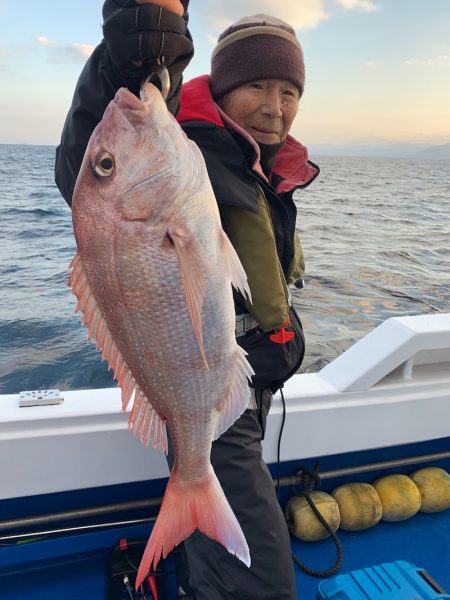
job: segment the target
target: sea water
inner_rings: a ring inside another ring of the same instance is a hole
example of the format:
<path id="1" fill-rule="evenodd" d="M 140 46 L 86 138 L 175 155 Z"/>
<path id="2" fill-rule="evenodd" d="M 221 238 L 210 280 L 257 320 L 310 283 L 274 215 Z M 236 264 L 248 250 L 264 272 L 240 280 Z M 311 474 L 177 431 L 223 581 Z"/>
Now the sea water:
<path id="1" fill-rule="evenodd" d="M 450 161 L 432 161 L 369 158 L 311 157 L 321 168 L 321 174 L 310 187 L 297 193 L 298 218 L 297 225 L 306 258 L 305 288 L 293 290 L 293 298 L 304 325 L 307 347 L 302 372 L 317 371 L 388 317 L 450 312 Z M 111 387 L 114 382 L 93 343 L 87 341 L 86 332 L 74 310 L 75 300 L 67 285 L 68 266 L 76 250 L 70 210 L 54 184 L 53 173 L 55 148 L 47 146 L 0 145 L 0 393 L 16 393 L 23 390 L 46 388 L 73 389 Z"/>

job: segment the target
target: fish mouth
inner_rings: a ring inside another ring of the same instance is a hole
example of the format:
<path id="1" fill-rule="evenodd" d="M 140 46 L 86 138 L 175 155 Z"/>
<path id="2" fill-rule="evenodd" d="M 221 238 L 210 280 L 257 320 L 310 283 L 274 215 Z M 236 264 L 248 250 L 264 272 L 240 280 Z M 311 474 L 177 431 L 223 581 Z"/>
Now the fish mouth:
<path id="1" fill-rule="evenodd" d="M 143 110 L 144 104 L 140 99 L 126 88 L 120 88 L 117 92 L 114 101 L 115 105 L 121 110 Z"/>
<path id="2" fill-rule="evenodd" d="M 153 104 L 159 95 L 162 101 L 162 93 L 160 89 L 150 81 L 146 81 L 141 88 L 139 97 L 134 94 L 128 89 L 123 87 L 118 90 L 114 99 L 114 102 L 118 109 L 125 111 L 141 111 L 148 112 L 149 105 Z"/>
<path id="3" fill-rule="evenodd" d="M 117 92 L 110 106 L 110 115 L 116 115 L 117 121 L 117 125 L 126 121 L 133 129 L 138 131 L 145 123 L 149 110 L 149 103 L 144 103 L 141 99 L 125 88 L 120 88 Z M 115 123 L 114 118 L 112 123 Z"/>

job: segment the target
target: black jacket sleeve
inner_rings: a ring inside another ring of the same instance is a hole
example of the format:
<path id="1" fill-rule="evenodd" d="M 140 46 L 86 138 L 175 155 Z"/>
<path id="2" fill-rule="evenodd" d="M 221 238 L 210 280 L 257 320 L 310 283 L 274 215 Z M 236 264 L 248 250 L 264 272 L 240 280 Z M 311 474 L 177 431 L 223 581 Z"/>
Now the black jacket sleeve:
<path id="1" fill-rule="evenodd" d="M 104 29 L 105 38 L 97 47 L 87 62 L 80 75 L 63 129 L 60 144 L 56 149 L 55 172 L 55 181 L 66 202 L 71 206 L 73 191 L 87 145 L 92 132 L 102 117 L 106 107 L 120 87 L 127 87 L 138 96 L 141 79 L 150 73 L 156 57 L 162 52 L 170 75 L 171 86 L 167 104 L 169 110 L 174 114 L 178 111 L 179 105 L 183 71 L 192 57 L 193 51 L 192 39 L 186 27 L 187 11 L 183 19 L 152 5 L 142 5 L 147 11 L 146 17 L 150 17 L 150 11 L 159 11 L 156 20 L 142 17 L 142 10 L 128 0 L 124 2 L 107 0 L 104 7 L 104 17 L 106 5 L 110 5 L 113 10 L 111 18 L 105 18 Z M 142 49 L 142 44 L 136 44 L 136 37 L 156 40 L 154 44 L 150 42 L 146 44 L 146 55 L 134 56 L 133 51 L 135 47 Z M 145 26 L 138 24 L 134 18 L 132 29 L 129 11 L 139 10 Z M 175 19 L 179 19 L 176 34 L 169 30 L 173 25 Z M 182 0 L 186 11 L 190 0 Z M 116 43 L 120 38 L 121 44 Z"/>
<path id="2" fill-rule="evenodd" d="M 121 81 L 109 58 L 106 46 L 103 41 L 95 50 L 85 65 L 79 77 L 72 101 L 62 132 L 60 145 L 56 148 L 55 175 L 55 181 L 66 202 L 71 206 L 72 196 L 75 183 L 91 133 L 101 119 L 107 105 L 121 86 Z"/>

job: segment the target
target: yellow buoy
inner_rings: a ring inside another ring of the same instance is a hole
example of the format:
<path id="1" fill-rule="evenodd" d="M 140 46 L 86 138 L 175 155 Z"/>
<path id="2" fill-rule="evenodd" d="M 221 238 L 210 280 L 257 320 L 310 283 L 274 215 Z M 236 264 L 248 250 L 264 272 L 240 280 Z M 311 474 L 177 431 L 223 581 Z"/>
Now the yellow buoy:
<path id="1" fill-rule="evenodd" d="M 337 502 L 339 509 L 341 520 L 340 526 L 342 530 L 352 531 L 356 531 L 369 528 L 375 525 L 380 521 L 382 514 L 382 504 L 379 495 L 372 485 L 365 483 L 348 483 L 337 487 L 331 493 Z"/>
<path id="2" fill-rule="evenodd" d="M 437 467 L 428 467 L 417 470 L 409 476 L 418 488 L 421 495 L 422 501 L 420 511 L 426 513 L 433 513 L 442 511 L 450 508 L 450 475 L 444 469 Z"/>
<path id="3" fill-rule="evenodd" d="M 328 532 L 318 519 L 303 496 L 292 496 L 288 501 L 285 510 L 285 515 L 291 532 L 298 538 L 304 541 L 315 541 L 323 539 L 330 536 Z M 335 499 L 328 494 L 320 491 L 312 491 L 309 496 L 334 533 L 339 528 L 340 520 L 339 508 Z"/>
<path id="4" fill-rule="evenodd" d="M 421 504 L 421 496 L 419 490 L 413 481 L 408 476 L 400 474 L 395 474 L 382 477 L 375 481 L 373 485 L 379 495 L 382 505 L 382 520 L 392 522 L 405 520 L 413 516 L 419 511 Z"/>

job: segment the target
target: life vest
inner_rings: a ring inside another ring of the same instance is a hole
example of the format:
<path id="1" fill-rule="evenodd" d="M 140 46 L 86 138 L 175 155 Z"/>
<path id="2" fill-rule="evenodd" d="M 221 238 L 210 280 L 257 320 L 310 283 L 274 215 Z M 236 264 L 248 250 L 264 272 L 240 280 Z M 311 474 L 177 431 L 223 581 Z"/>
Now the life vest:
<path id="1" fill-rule="evenodd" d="M 287 284 L 291 280 L 302 276 L 304 268 L 303 255 L 300 242 L 295 232 L 296 208 L 292 196 L 295 189 L 309 185 L 319 172 L 318 167 L 309 161 L 307 149 L 291 136 L 287 137 L 285 144 L 277 156 L 269 183 L 259 164 L 259 148 L 249 135 L 223 113 L 214 101 L 209 88 L 209 76 L 201 76 L 185 84 L 182 89 L 180 110 L 177 118 L 189 138 L 196 142 L 202 152 L 219 207 L 223 226 L 238 254 L 246 272 L 252 294 L 252 303 L 236 296 L 237 313 L 246 311 L 259 323 L 265 332 L 281 327 L 289 316 L 289 295 Z"/>

